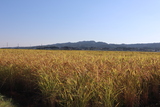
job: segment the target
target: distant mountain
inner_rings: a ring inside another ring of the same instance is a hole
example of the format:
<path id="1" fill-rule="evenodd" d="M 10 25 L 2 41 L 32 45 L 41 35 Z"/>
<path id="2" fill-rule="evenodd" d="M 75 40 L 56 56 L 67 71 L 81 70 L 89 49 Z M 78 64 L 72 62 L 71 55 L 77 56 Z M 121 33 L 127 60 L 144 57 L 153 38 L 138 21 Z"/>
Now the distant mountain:
<path id="1" fill-rule="evenodd" d="M 141 48 L 147 47 L 150 48 L 160 48 L 160 43 L 146 43 L 142 44 L 131 44 L 127 46 L 129 47 L 133 47 L 138 48 L 136 47 Z"/>
<path id="2" fill-rule="evenodd" d="M 155 52 L 160 51 L 160 43 L 147 43 L 139 44 L 141 43 L 137 44 L 108 44 L 104 42 L 87 41 L 78 41 L 80 42 L 76 42 L 60 43 L 48 45 L 39 46 L 27 47 L 13 47 L 11 48 L 22 49 L 41 49 L 58 50 L 102 50 L 119 51 L 153 51 Z"/>
<path id="3" fill-rule="evenodd" d="M 68 48 L 70 47 L 78 49 L 93 50 L 119 50 L 122 51 L 120 50 L 124 51 L 122 50 L 127 51 L 159 51 L 160 49 L 160 43 L 145 43 L 141 44 L 143 43 L 139 44 L 141 43 L 137 44 L 108 44 L 104 42 L 87 41 L 78 41 L 80 42 L 70 43 L 72 42 L 64 43 L 53 44 L 50 46 L 54 46 L 59 48 L 68 47 Z"/>
<path id="4" fill-rule="evenodd" d="M 53 44 L 53 46 L 62 47 L 66 46 L 69 47 L 82 47 L 80 48 L 85 47 L 91 47 L 102 48 L 107 46 L 108 48 L 109 45 L 107 43 L 103 42 L 87 41 L 80 41 L 75 43 L 67 42 L 69 43 L 64 43 L 58 44 L 60 43 L 56 44 Z"/>

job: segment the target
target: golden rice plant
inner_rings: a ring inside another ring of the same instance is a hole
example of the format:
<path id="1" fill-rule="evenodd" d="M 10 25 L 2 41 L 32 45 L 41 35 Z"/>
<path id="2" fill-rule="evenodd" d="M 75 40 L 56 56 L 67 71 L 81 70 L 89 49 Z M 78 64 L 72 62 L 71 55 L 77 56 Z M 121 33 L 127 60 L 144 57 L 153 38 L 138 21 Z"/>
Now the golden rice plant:
<path id="1" fill-rule="evenodd" d="M 137 107 L 144 106 L 148 105 L 152 103 L 156 103 L 159 99 L 160 73 L 160 53 L 144 52 L 139 52 L 99 51 L 73 51 L 51 50 L 24 50 L 0 49 L 0 91 L 4 93 L 8 92 L 11 96 L 15 96 L 11 93 L 15 93 L 25 95 L 32 95 L 33 102 L 44 102 L 40 105 L 51 107 L 74 107 L 72 106 L 81 107 Z"/>

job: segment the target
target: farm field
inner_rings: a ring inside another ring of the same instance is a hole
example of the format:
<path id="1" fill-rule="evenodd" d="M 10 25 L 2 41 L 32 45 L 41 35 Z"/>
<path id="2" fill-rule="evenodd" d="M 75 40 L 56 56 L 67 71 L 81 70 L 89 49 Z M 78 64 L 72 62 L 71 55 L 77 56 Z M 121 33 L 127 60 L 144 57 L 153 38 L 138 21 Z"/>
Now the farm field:
<path id="1" fill-rule="evenodd" d="M 37 107 L 40 105 L 46 107 L 143 107 L 158 103 L 160 100 L 160 53 L 146 52 L 137 52 L 103 51 L 74 51 L 52 50 L 32 50 L 0 49 L 0 93 L 7 96 L 12 98 L 21 105 L 25 107 L 31 106 L 33 107 Z"/>

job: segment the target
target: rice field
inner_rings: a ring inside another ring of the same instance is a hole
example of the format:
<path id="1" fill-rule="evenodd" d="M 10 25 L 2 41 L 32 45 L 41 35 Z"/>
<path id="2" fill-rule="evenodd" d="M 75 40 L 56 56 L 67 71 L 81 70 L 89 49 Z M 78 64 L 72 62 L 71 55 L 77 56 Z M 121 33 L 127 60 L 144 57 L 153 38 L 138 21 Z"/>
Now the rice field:
<path id="1" fill-rule="evenodd" d="M 46 107 L 143 107 L 148 106 L 153 103 L 156 103 L 160 101 L 160 53 L 142 52 L 136 52 L 102 51 L 73 51 L 51 50 L 28 50 L 0 49 L 0 92 L 4 95 L 9 96 L 14 99 L 18 102 L 23 106 L 30 106 L 35 107 L 40 105 Z"/>

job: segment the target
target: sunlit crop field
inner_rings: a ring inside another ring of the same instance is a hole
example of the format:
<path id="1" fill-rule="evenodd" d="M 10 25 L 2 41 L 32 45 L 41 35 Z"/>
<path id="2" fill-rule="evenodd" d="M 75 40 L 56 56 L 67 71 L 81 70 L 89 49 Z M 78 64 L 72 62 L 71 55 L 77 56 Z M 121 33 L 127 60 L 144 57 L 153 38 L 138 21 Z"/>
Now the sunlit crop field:
<path id="1" fill-rule="evenodd" d="M 9 95 L 18 99 L 17 96 L 23 96 L 30 99 L 27 104 L 32 103 L 36 105 L 41 102 L 41 106 L 50 107 L 136 107 L 145 106 L 159 101 L 160 85 L 160 53 L 143 52 L 139 52 L 99 51 L 73 51 L 51 50 L 24 50 L 0 49 L 0 89 L 1 93 L 9 93 Z"/>

